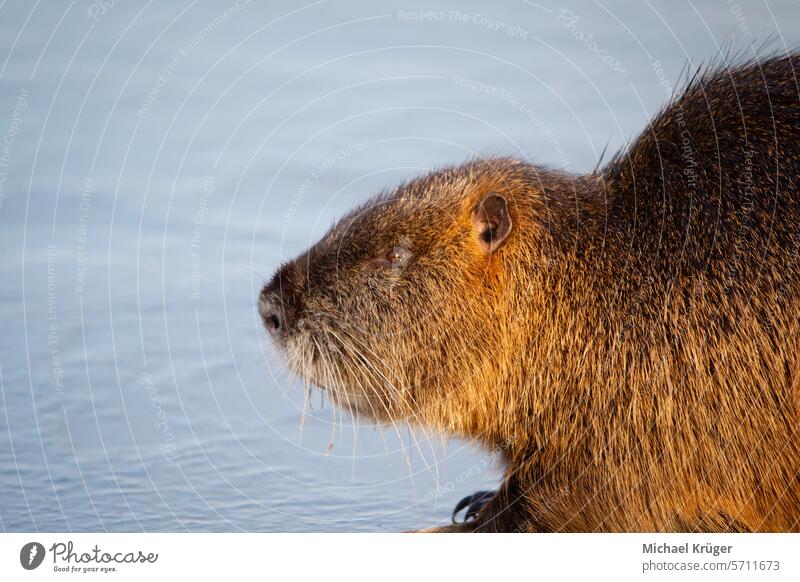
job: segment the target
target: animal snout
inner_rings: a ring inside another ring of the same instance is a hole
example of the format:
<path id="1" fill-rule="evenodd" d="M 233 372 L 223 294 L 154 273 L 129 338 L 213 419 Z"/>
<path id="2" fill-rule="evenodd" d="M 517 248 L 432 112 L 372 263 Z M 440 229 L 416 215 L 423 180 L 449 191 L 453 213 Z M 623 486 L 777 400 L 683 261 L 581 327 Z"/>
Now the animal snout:
<path id="1" fill-rule="evenodd" d="M 271 336 L 277 335 L 285 325 L 281 322 L 282 316 L 281 310 L 274 300 L 271 294 L 267 293 L 265 288 L 262 292 L 259 301 L 259 311 L 267 330 Z"/>
<path id="2" fill-rule="evenodd" d="M 261 291 L 258 302 L 258 309 L 267 330 L 274 339 L 283 338 L 293 323 L 296 311 L 290 298 L 291 290 L 283 273 L 279 272 Z"/>
<path id="3" fill-rule="evenodd" d="M 259 312 L 264 322 L 266 329 L 273 338 L 278 338 L 284 334 L 288 326 L 288 320 L 286 310 L 279 294 L 268 285 L 262 289 L 258 304 Z"/>

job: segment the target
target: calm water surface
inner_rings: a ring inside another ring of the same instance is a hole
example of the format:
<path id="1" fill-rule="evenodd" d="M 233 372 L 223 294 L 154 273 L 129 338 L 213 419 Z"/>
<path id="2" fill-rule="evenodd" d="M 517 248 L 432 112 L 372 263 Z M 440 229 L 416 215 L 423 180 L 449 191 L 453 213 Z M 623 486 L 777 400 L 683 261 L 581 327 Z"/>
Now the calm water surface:
<path id="1" fill-rule="evenodd" d="M 632 11 L 628 2 L 424 2 L 390 7 L 375 2 L 133 2 L 8 2 L 0 4 L 0 299 L 0 527 L 4 530 L 218 531 L 393 531 L 441 523 L 459 497 L 497 485 L 500 470 L 489 452 L 404 426 L 377 428 L 340 414 L 315 395 L 303 415 L 303 389 L 278 364 L 255 312 L 255 294 L 277 265 L 315 241 L 339 215 L 378 189 L 445 163 L 501 152 L 583 172 L 594 167 L 605 145 L 613 152 L 638 132 L 668 97 L 686 63 L 710 59 L 730 45 L 750 55 L 750 45 L 771 38 L 774 50 L 800 41 L 798 2 L 645 2 Z"/>

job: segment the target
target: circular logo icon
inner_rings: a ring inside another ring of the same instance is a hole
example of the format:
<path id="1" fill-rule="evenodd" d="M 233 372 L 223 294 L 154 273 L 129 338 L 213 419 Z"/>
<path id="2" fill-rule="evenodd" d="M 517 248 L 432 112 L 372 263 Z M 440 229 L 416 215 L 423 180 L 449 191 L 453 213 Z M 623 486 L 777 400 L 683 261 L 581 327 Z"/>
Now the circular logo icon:
<path id="1" fill-rule="evenodd" d="M 29 542 L 23 546 L 20 552 L 20 562 L 23 568 L 27 570 L 32 570 L 38 567 L 43 562 L 45 555 L 45 549 L 43 545 L 37 542 Z"/>

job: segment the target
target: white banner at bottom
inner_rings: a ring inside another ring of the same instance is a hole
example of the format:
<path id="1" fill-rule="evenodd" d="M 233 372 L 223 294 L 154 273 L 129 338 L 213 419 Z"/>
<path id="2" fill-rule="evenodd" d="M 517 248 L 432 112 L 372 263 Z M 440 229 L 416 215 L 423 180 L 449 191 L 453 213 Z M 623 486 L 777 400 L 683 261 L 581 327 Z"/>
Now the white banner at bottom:
<path id="1" fill-rule="evenodd" d="M 570 579 L 599 580 L 765 580 L 769 581 L 800 580 L 800 534 L 507 534 L 479 535 L 429 534 L 326 534 L 198 533 L 194 534 L 12 533 L 0 535 L 0 580 L 168 580 L 198 578 L 203 580 L 221 577 L 231 581 L 258 580 L 372 581 L 377 580 L 547 580 Z"/>

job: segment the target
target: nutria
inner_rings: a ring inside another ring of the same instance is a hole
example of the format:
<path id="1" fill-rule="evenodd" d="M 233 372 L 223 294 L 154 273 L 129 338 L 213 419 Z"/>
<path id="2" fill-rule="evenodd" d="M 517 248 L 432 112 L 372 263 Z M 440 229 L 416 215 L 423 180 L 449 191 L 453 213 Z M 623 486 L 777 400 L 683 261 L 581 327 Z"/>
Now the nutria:
<path id="1" fill-rule="evenodd" d="M 405 421 L 473 440 L 501 453 L 506 468 L 501 488 L 471 522 L 437 529 L 443 531 L 798 531 L 800 526 L 800 445 L 796 436 L 800 409 L 800 101 L 795 69 L 800 67 L 800 53 L 702 69 L 629 147 L 591 174 L 573 175 L 510 158 L 482 159 L 436 171 L 381 194 L 337 222 L 318 244 L 280 269 L 262 291 L 258 309 L 290 369 L 328 392 L 338 405 L 381 422 Z"/>

